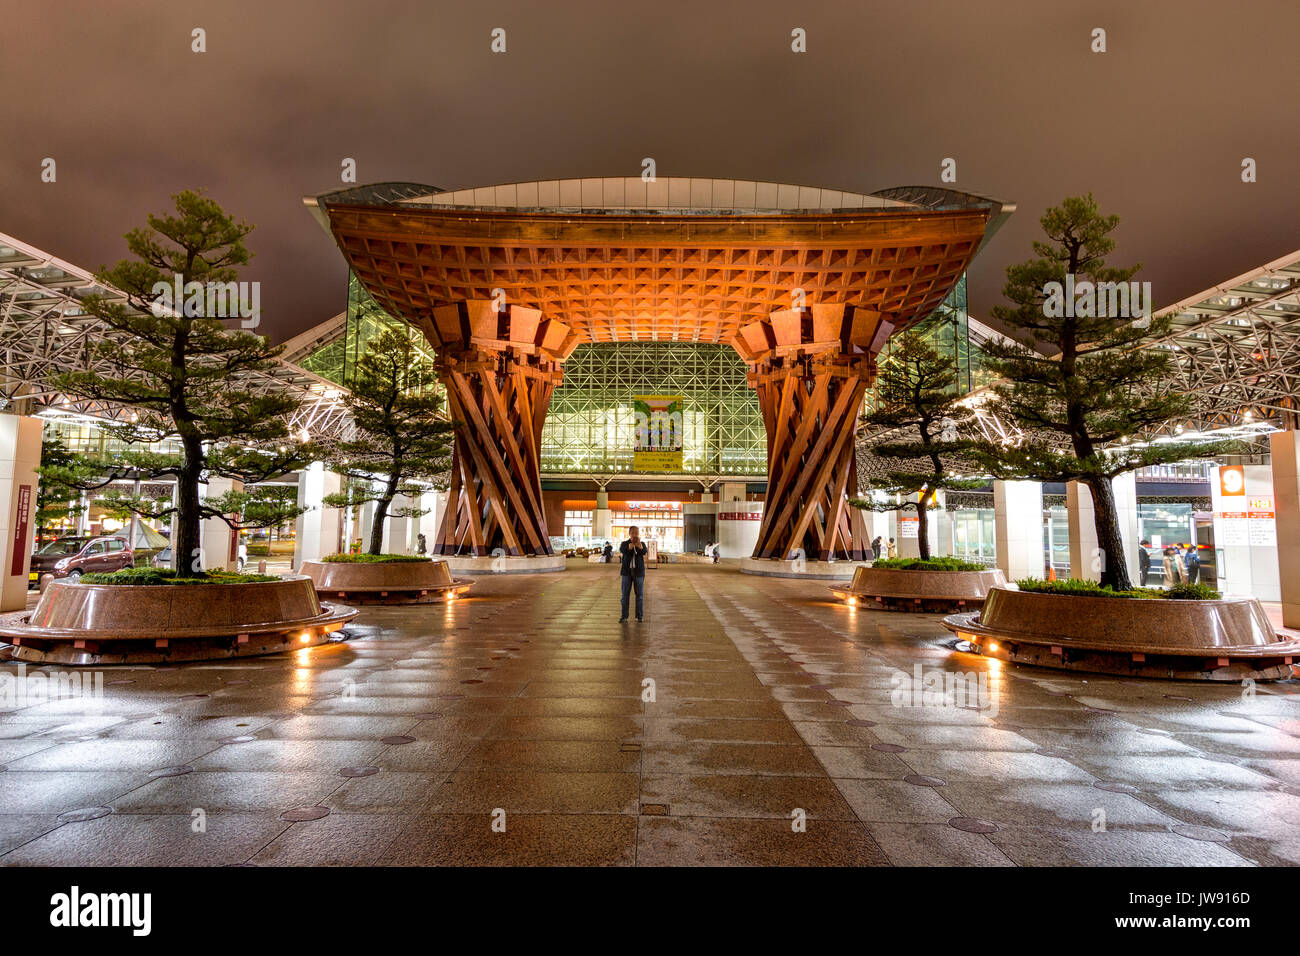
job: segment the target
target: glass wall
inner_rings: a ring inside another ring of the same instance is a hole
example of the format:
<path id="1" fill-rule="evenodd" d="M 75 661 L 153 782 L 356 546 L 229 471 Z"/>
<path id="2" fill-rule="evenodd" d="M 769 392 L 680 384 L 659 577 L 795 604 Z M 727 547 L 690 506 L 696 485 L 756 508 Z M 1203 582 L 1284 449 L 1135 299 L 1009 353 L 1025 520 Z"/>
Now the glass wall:
<path id="1" fill-rule="evenodd" d="M 746 382 L 746 365 L 729 345 L 630 342 L 581 344 L 564 365 L 564 382 L 554 393 L 542 435 L 542 468 L 548 472 L 631 471 L 635 436 L 634 395 L 682 395 L 684 430 L 683 471 L 687 473 L 715 473 L 759 476 L 766 474 L 766 437 L 756 396 Z"/>
<path id="2" fill-rule="evenodd" d="M 370 342 L 390 329 L 407 333 L 424 359 L 432 363 L 434 356 L 432 348 L 417 329 L 385 312 L 354 276 L 349 274 L 347 315 L 344 333 L 339 337 L 319 347 L 297 363 L 301 367 L 321 377 L 348 387 L 355 373 L 356 362 L 365 352 Z"/>
<path id="3" fill-rule="evenodd" d="M 992 567 L 996 565 L 996 550 L 994 533 L 995 523 L 994 509 L 961 508 L 948 513 L 953 527 L 953 556 Z"/>
<path id="4" fill-rule="evenodd" d="M 942 355 L 951 358 L 955 364 L 957 375 L 955 389 L 962 394 L 987 383 L 988 376 L 984 374 L 982 356 L 979 346 L 970 336 L 967 300 L 967 280 L 964 273 L 945 300 L 928 316 L 912 328 L 917 333 Z M 873 391 L 869 390 L 864 401 L 864 408 L 869 409 L 874 407 Z M 892 338 L 880 355 L 881 360 L 888 357 Z"/>

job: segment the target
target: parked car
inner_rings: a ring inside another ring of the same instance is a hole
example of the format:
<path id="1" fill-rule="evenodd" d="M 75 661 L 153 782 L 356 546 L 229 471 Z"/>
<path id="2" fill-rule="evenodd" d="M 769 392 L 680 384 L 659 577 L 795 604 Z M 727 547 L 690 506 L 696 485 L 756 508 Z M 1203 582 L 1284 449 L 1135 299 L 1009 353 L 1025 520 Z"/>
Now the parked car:
<path id="1" fill-rule="evenodd" d="M 49 543 L 32 555 L 29 574 L 29 586 L 43 586 L 50 580 L 66 578 L 74 583 L 86 572 L 110 572 L 132 567 L 135 557 L 126 537 L 114 535 L 97 537 L 65 536 Z"/>
<path id="2" fill-rule="evenodd" d="M 172 565 L 172 549 L 170 544 L 154 555 L 150 563 L 157 568 L 170 569 Z"/>

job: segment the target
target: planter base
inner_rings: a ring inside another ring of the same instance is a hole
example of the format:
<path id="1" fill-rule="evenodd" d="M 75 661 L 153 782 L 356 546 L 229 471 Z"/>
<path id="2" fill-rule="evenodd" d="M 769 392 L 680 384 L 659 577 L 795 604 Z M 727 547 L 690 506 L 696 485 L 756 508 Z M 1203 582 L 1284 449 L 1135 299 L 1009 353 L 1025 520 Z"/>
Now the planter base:
<path id="1" fill-rule="evenodd" d="M 295 575 L 271 582 L 248 584 L 165 585 L 140 586 L 71 584 L 57 580 L 43 593 L 34 611 L 14 613 L 0 622 L 0 638 L 12 643 L 12 658 L 31 663 L 88 666 L 182 662 L 243 657 L 297 650 L 340 640 L 342 627 L 358 613 L 350 607 L 320 603 L 309 579 Z"/>
<path id="2" fill-rule="evenodd" d="M 835 580 L 852 578 L 857 570 L 866 566 L 862 562 L 850 561 L 838 561 L 834 562 L 804 559 L 801 564 L 788 560 L 781 560 L 746 557 L 740 560 L 740 572 L 762 576 L 818 580 Z"/>
<path id="3" fill-rule="evenodd" d="M 995 589 L 989 593 L 983 612 L 952 615 L 943 624 L 978 653 L 1000 660 L 1058 669 L 1151 678 L 1228 681 L 1285 679 L 1293 676 L 1300 657 L 1300 640 L 1281 637 L 1273 631 L 1261 606 L 1253 598 L 1204 601 L 1079 597 Z"/>
<path id="4" fill-rule="evenodd" d="M 304 562 L 301 571 L 311 579 L 321 597 L 335 598 L 353 605 L 402 605 L 439 603 L 454 599 L 470 589 L 473 582 L 466 579 L 453 579 L 446 562 L 437 559 L 431 561 L 364 563 L 329 562 Z"/>
<path id="5" fill-rule="evenodd" d="M 507 574 L 546 573 L 566 570 L 567 560 L 563 554 L 550 555 L 524 556 L 482 556 L 450 555 L 442 556 L 441 560 L 445 561 L 452 572 L 475 575 L 482 574 Z"/>
<path id="6" fill-rule="evenodd" d="M 1002 570 L 958 571 L 931 571 L 860 567 L 849 586 L 832 586 L 833 595 L 848 603 L 875 609 L 910 612 L 952 613 L 982 607 L 991 587 L 1008 587 Z"/>

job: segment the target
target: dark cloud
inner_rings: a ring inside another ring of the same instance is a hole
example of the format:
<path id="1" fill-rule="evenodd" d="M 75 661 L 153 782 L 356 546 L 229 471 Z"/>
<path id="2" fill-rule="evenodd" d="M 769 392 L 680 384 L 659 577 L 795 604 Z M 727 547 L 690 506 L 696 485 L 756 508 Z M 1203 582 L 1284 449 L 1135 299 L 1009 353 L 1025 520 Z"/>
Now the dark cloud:
<path id="1" fill-rule="evenodd" d="M 1143 261 L 1158 305 L 1174 301 L 1300 247 L 1300 131 L 1292 104 L 1300 70 L 1294 51 L 1300 8 L 1294 1 L 1222 3 L 1218 0 L 827 2 L 429 2 L 94 2 L 31 5 L 2 2 L 0 229 L 91 269 L 123 255 L 122 234 L 179 189 L 199 186 L 258 228 L 251 239 L 268 328 L 279 339 L 323 320 L 344 305 L 346 272 L 334 247 L 301 206 L 301 196 L 334 187 L 343 157 L 356 157 L 361 181 L 408 180 L 452 187 L 552 177 L 639 174 L 641 157 L 655 157 L 659 174 L 776 180 L 868 191 L 890 185 L 937 182 L 942 158 L 958 159 L 958 186 L 1018 201 L 1020 210 L 971 270 L 972 311 L 983 316 L 998 300 L 1005 264 L 1025 258 L 1042 210 L 1066 195 L 1089 190 L 1122 219 L 1119 262 Z M 1240 162 L 1247 155 L 1259 162 L 1259 183 L 1240 182 Z M 40 161 L 48 155 L 58 161 L 58 183 L 39 182 Z M 1109 53 L 1088 52 L 1092 28 L 1107 29 Z M 490 30 L 507 29 L 508 53 L 489 52 Z M 807 30 L 808 53 L 790 53 L 792 28 Z M 192 28 L 206 28 L 208 53 L 190 52 Z"/>

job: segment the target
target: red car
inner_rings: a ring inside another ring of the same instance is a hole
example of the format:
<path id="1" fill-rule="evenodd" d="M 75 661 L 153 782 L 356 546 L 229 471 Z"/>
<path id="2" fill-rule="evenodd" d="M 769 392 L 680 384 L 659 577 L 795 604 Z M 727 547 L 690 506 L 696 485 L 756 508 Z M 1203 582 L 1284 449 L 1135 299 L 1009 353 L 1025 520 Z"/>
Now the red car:
<path id="1" fill-rule="evenodd" d="M 38 585 L 43 588 L 49 580 L 65 578 L 75 583 L 84 573 L 116 571 L 134 566 L 135 557 L 126 537 L 120 536 L 87 537 L 65 536 L 47 544 L 32 556 L 29 574 L 29 586 Z"/>

